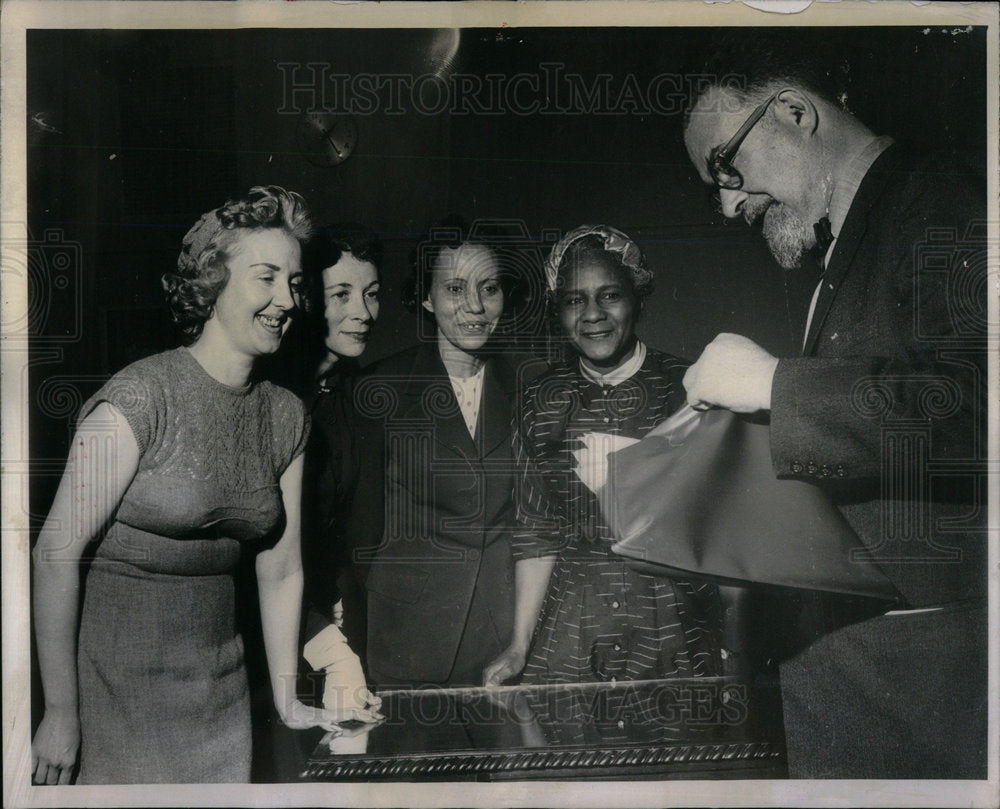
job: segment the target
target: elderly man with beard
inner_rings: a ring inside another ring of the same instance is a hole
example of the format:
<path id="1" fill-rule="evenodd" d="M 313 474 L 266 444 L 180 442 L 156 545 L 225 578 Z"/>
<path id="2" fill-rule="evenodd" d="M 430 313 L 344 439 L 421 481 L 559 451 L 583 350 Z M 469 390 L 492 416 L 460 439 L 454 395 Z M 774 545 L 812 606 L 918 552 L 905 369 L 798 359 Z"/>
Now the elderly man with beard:
<path id="1" fill-rule="evenodd" d="M 879 137 L 835 100 L 821 72 L 774 58 L 765 46 L 722 54 L 703 73 L 743 78 L 739 89 L 723 83 L 702 87 L 685 117 L 685 146 L 704 183 L 717 187 L 723 214 L 761 222 L 769 248 L 780 265 L 794 272 L 811 250 L 825 269 L 811 303 L 801 357 L 778 359 L 746 337 L 720 333 L 684 377 L 689 404 L 770 415 L 772 461 L 776 476 L 810 481 L 828 492 L 864 543 L 867 557 L 879 564 L 906 601 L 890 610 L 844 598 L 802 594 L 800 625 L 811 628 L 780 665 L 790 775 L 794 777 L 905 778 L 985 778 L 987 741 L 987 547 L 985 493 L 986 422 L 985 253 L 985 195 L 975 176 L 934 155 L 917 155 L 886 137 Z"/>

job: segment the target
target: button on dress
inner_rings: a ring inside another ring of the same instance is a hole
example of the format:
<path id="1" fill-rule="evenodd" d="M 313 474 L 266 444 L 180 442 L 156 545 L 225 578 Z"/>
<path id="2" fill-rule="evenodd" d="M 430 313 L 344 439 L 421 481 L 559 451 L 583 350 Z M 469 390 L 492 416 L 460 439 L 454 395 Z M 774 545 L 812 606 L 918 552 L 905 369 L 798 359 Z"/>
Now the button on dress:
<path id="1" fill-rule="evenodd" d="M 719 657 L 721 620 L 716 586 L 648 575 L 633 570 L 609 549 L 615 540 L 595 497 L 574 472 L 573 451 L 584 445 L 580 438 L 590 432 L 609 433 L 639 439 L 684 404 L 684 361 L 649 349 L 644 363 L 632 377 L 612 387 L 604 387 L 580 374 L 577 364 L 559 367 L 540 377 L 527 391 L 514 441 L 520 482 L 515 491 L 518 524 L 514 540 L 515 558 L 558 554 L 523 677 L 528 684 L 595 682 L 707 676 L 721 674 Z M 583 724 L 606 741 L 625 738 L 617 724 L 621 717 L 608 715 L 605 722 L 592 720 Z M 566 717 L 595 706 L 546 706 Z M 670 735 L 670 728 L 658 728 L 653 736 Z M 553 698 L 574 701 L 577 697 L 555 693 Z"/>

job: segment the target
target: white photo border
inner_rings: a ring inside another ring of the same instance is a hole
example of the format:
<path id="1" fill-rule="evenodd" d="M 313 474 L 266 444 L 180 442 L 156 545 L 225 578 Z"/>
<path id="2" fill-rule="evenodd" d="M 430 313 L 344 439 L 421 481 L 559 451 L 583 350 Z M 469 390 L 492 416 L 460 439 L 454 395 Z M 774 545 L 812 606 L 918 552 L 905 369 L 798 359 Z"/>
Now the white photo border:
<path id="1" fill-rule="evenodd" d="M 793 781 L 549 782 L 376 784 L 197 785 L 85 787 L 30 787 L 29 566 L 27 519 L 21 506 L 27 475 L 27 344 L 6 338 L 2 346 L 2 478 L 3 742 L 4 805 L 9 806 L 403 806 L 844 806 L 996 806 L 1000 800 L 1000 748 L 997 731 L 999 609 L 998 604 L 998 459 L 1000 455 L 996 326 L 1000 321 L 998 290 L 998 85 L 988 80 L 989 321 L 992 325 L 989 360 L 990 534 L 990 702 L 989 777 L 987 781 Z M 32 28 L 208 29 L 271 28 L 597 26 L 877 26 L 881 25 L 988 26 L 987 76 L 998 76 L 998 5 L 991 3 L 819 2 L 789 15 L 737 3 L 669 2 L 519 2 L 403 3 L 257 2 L 159 2 L 8 0 L 2 8 L 2 156 L 1 239 L 25 238 L 27 225 L 25 31 Z M 4 272 L 2 314 L 5 325 L 27 313 L 27 283 Z M 782 8 L 780 3 L 755 3 L 760 6 Z"/>

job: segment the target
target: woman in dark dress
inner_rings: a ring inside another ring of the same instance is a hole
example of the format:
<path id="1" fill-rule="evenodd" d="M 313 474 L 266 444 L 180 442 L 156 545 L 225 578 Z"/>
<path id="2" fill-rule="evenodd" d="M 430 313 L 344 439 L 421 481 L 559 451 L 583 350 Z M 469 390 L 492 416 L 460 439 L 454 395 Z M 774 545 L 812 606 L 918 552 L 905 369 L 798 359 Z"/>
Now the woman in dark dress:
<path id="1" fill-rule="evenodd" d="M 305 261 L 308 356 L 315 361 L 302 396 L 313 419 L 313 429 L 307 449 L 303 489 L 303 546 L 307 609 L 304 633 L 306 659 L 314 670 L 326 672 L 326 686 L 344 689 L 364 684 L 360 662 L 351 649 L 363 651 L 365 642 L 365 600 L 349 554 L 352 507 L 361 464 L 353 399 L 360 358 L 367 346 L 379 313 L 381 245 L 375 232 L 357 223 L 321 227 L 309 246 Z M 323 703 L 355 704 L 355 694 L 327 692 Z"/>
<path id="2" fill-rule="evenodd" d="M 305 590 L 298 687 L 299 696 L 309 704 L 320 705 L 346 720 L 377 721 L 379 700 L 368 691 L 360 655 L 365 643 L 365 606 L 363 592 L 355 576 L 349 549 L 353 501 L 361 463 L 352 395 L 361 357 L 379 313 L 379 266 L 382 250 L 376 233 L 357 223 L 318 227 L 304 252 L 300 313 L 268 371 L 301 396 L 313 424 L 305 452 L 302 492 L 302 550 Z M 250 670 L 256 716 L 253 781 L 270 783 L 296 781 L 318 741 L 319 734 L 290 731 L 274 713 L 266 678 L 260 672 L 262 661 L 254 660 Z"/>
<path id="3" fill-rule="evenodd" d="M 34 619 L 46 711 L 32 743 L 35 783 L 69 783 L 79 753 L 79 783 L 236 782 L 249 781 L 251 745 L 249 698 L 243 644 L 235 619 L 234 571 L 242 554 L 255 554 L 262 628 L 277 713 L 287 725 L 333 727 L 339 716 L 301 704 L 283 685 L 294 676 L 302 589 L 299 537 L 300 491 L 308 418 L 294 394 L 253 376 L 257 360 L 276 351 L 287 328 L 301 274 L 300 253 L 311 227 L 302 198 L 274 186 L 257 188 L 204 215 L 185 237 L 177 268 L 162 278 L 173 315 L 188 344 L 137 362 L 118 373 L 84 405 L 69 462 L 34 551 Z M 78 617 L 81 560 L 90 559 L 82 610 Z"/>
<path id="4" fill-rule="evenodd" d="M 517 568 L 517 609 L 512 644 L 487 669 L 487 684 L 498 684 L 523 672 L 522 682 L 536 684 L 615 681 L 707 676 L 721 673 L 719 640 L 720 620 L 716 587 L 637 573 L 609 551 L 614 538 L 588 485 L 588 467 L 599 466 L 618 439 L 639 439 L 684 404 L 684 361 L 646 347 L 635 335 L 635 326 L 653 279 L 638 248 L 625 234 L 607 226 L 585 226 L 572 231 L 554 247 L 546 267 L 550 298 L 560 331 L 571 351 L 571 359 L 539 377 L 526 391 L 514 436 L 520 485 L 516 489 L 518 528 L 513 542 Z"/>

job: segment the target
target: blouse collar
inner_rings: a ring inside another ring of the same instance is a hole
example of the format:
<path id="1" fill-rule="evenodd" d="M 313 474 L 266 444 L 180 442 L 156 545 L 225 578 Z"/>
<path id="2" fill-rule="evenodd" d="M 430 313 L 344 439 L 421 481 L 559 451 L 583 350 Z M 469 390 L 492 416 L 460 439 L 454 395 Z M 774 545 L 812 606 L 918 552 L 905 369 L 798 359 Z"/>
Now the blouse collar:
<path id="1" fill-rule="evenodd" d="M 645 361 L 646 355 L 646 347 L 642 341 L 637 340 L 631 357 L 618 367 L 606 374 L 601 374 L 585 365 L 581 359 L 579 363 L 580 371 L 585 378 L 604 387 L 614 387 L 629 379 L 637 373 Z"/>

